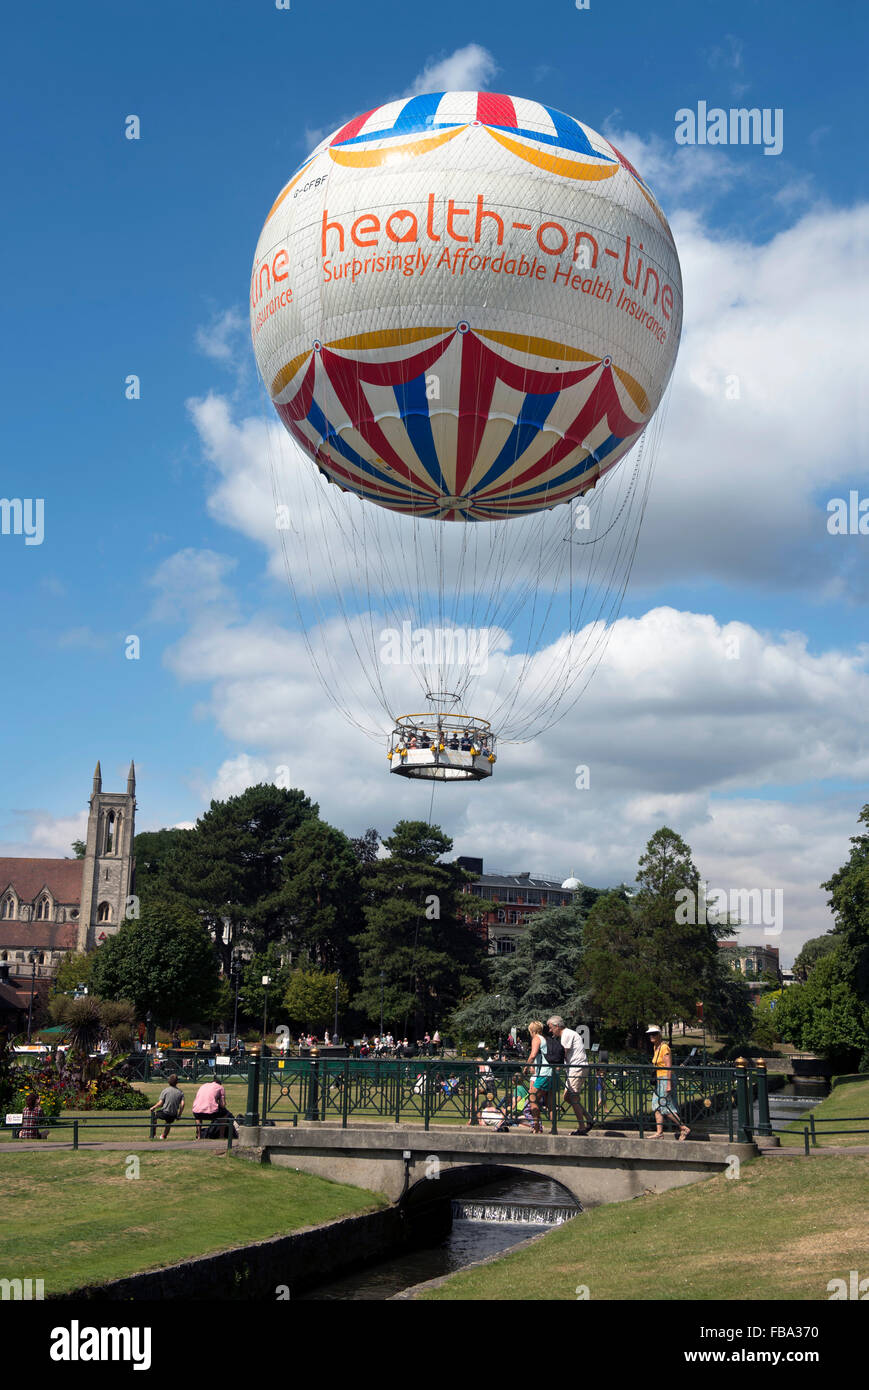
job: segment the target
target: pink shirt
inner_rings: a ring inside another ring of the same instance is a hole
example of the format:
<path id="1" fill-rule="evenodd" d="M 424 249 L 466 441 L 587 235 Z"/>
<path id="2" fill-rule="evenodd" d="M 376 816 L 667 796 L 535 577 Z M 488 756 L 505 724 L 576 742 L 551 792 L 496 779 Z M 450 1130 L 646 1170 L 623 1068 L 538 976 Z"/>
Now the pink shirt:
<path id="1" fill-rule="evenodd" d="M 225 1106 L 225 1092 L 223 1086 L 215 1081 L 211 1081 L 200 1086 L 196 1094 L 193 1104 L 193 1112 L 208 1114 L 215 1114 L 220 1106 Z"/>

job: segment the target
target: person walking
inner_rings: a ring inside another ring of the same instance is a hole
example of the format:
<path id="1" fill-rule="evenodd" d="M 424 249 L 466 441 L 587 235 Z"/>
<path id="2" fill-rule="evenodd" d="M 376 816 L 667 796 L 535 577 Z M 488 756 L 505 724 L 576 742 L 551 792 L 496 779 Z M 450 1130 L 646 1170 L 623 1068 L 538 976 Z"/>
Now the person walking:
<path id="1" fill-rule="evenodd" d="M 552 1080 L 552 1068 L 548 1061 L 544 1024 L 538 1020 L 533 1020 L 527 1026 L 532 1039 L 530 1052 L 526 1064 L 530 1073 L 529 1105 L 532 1118 L 532 1132 L 542 1133 L 543 1129 L 540 1114 L 541 1105 L 548 1109 L 549 1101 L 549 1092 Z"/>
<path id="2" fill-rule="evenodd" d="M 594 1120 L 582 1105 L 581 1096 L 582 1084 L 588 1070 L 586 1053 L 582 1038 L 579 1033 L 566 1027 L 562 1018 L 556 1015 L 548 1019 L 548 1026 L 552 1035 L 560 1044 L 563 1051 L 563 1063 L 565 1067 L 565 1083 L 564 1098 L 571 1106 L 576 1116 L 578 1124 L 577 1130 L 571 1132 L 571 1136 L 584 1136 L 593 1128 Z"/>
<path id="3" fill-rule="evenodd" d="M 680 1129 L 677 1141 L 684 1141 L 690 1133 L 689 1127 L 682 1122 L 675 1105 L 672 1081 L 672 1058 L 670 1045 L 663 1041 L 661 1030 L 657 1025 L 650 1025 L 646 1032 L 653 1049 L 652 1065 L 656 1068 L 655 1091 L 655 1107 L 656 1133 L 649 1138 L 657 1139 L 663 1136 L 665 1117 L 671 1119 Z"/>
<path id="4" fill-rule="evenodd" d="M 193 1101 L 193 1115 L 196 1125 L 196 1140 L 202 1139 L 202 1123 L 210 1123 L 219 1112 L 225 1108 L 226 1097 L 224 1088 L 215 1078 L 200 1086 Z"/>
<path id="5" fill-rule="evenodd" d="M 185 1107 L 186 1098 L 178 1086 L 178 1076 L 174 1074 L 168 1078 L 168 1084 L 161 1092 L 157 1103 L 149 1109 L 164 1123 L 163 1133 L 159 1136 L 161 1140 L 166 1140 L 169 1135 L 171 1125 L 180 1118 Z"/>

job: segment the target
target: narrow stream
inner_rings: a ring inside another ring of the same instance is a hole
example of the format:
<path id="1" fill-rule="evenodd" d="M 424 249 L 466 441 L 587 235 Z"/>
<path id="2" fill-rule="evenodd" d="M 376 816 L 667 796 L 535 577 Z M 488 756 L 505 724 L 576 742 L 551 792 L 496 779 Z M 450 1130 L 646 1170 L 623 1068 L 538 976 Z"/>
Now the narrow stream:
<path id="1" fill-rule="evenodd" d="M 418 1249 L 368 1266 L 299 1295 L 301 1300 L 385 1300 L 418 1283 L 452 1273 L 467 1265 L 509 1248 L 576 1215 L 579 1210 L 567 1192 L 557 1184 L 544 1179 L 523 1181 L 507 1178 L 487 1183 L 457 1197 L 452 1201 L 453 1219 L 450 1235 L 437 1246 Z"/>
<path id="2" fill-rule="evenodd" d="M 777 1133 L 787 1128 L 793 1120 L 802 1119 L 829 1094 L 830 1086 L 826 1080 L 802 1079 L 789 1083 L 777 1091 L 770 1091 L 769 1098 L 770 1120 L 773 1133 Z M 753 1111 L 753 1117 L 756 1124 L 759 1117 L 758 1105 L 755 1100 Z"/>

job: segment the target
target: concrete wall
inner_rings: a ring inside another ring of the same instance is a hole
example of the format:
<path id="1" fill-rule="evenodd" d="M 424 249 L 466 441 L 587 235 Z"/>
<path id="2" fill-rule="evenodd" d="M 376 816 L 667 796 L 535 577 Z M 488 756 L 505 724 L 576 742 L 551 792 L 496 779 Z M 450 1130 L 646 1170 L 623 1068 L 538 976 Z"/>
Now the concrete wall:
<path id="1" fill-rule="evenodd" d="M 59 1300 L 196 1300 L 259 1299 L 277 1301 L 285 1289 L 295 1293 L 343 1273 L 357 1265 L 401 1251 L 406 1247 L 406 1226 L 401 1212 L 394 1207 L 366 1215 L 341 1219 L 323 1225 L 224 1252 L 190 1259 L 178 1264 L 59 1295 Z"/>
<path id="2" fill-rule="evenodd" d="M 313 1124 L 285 1129 L 267 1127 L 242 1129 L 238 1153 L 258 1161 L 287 1166 L 345 1183 L 380 1191 L 396 1202 L 423 1183 L 434 1200 L 440 1175 L 454 1169 L 484 1169 L 496 1164 L 502 1173 L 512 1170 L 554 1180 L 569 1190 L 584 1207 L 622 1200 L 683 1186 L 725 1170 L 732 1154 L 744 1161 L 758 1153 L 754 1144 L 657 1140 L 503 1134 L 468 1128 L 433 1131 L 369 1126 L 339 1129 Z"/>

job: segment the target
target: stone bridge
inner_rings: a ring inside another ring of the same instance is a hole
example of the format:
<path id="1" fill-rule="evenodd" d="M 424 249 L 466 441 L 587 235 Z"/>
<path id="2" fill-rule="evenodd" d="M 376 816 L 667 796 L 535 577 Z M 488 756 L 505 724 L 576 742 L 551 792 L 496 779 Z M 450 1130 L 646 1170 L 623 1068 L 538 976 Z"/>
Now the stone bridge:
<path id="1" fill-rule="evenodd" d="M 394 1202 L 427 1201 L 510 1172 L 555 1180 L 585 1207 L 625 1200 L 686 1185 L 731 1168 L 733 1157 L 743 1162 L 759 1153 L 754 1143 L 730 1143 L 725 1136 L 679 1143 L 667 1135 L 659 1140 L 609 1136 L 587 1137 L 509 1132 L 502 1134 L 476 1127 L 440 1127 L 426 1131 L 422 1127 L 363 1124 L 342 1128 L 321 1122 L 289 1127 L 240 1127 L 238 1153 L 251 1160 L 289 1167 L 384 1194 Z"/>

